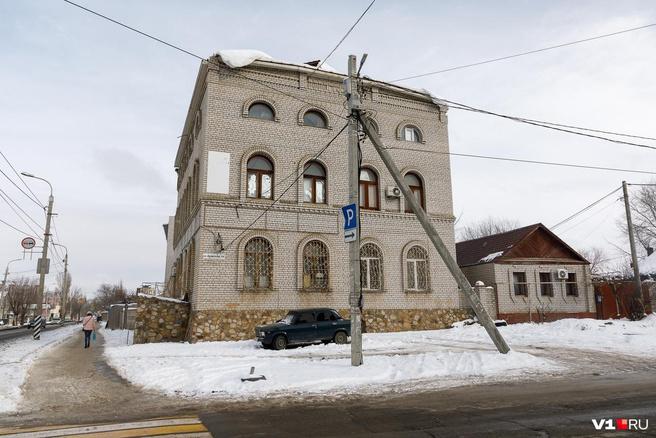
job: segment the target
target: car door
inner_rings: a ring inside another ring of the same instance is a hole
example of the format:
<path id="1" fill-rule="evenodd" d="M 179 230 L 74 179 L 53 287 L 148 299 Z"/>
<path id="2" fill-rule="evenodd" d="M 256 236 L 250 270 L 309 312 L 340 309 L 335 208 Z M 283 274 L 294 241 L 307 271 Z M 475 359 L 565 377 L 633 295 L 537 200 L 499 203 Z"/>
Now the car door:
<path id="1" fill-rule="evenodd" d="M 321 340 L 329 340 L 333 338 L 336 324 L 334 316 L 331 321 L 332 312 L 325 310 L 321 311 L 317 311 L 316 314 L 317 338 Z"/>
<path id="2" fill-rule="evenodd" d="M 314 341 L 316 337 L 315 316 L 313 312 L 299 312 L 296 316 L 291 326 L 288 330 L 288 339 L 289 343 L 305 343 Z"/>

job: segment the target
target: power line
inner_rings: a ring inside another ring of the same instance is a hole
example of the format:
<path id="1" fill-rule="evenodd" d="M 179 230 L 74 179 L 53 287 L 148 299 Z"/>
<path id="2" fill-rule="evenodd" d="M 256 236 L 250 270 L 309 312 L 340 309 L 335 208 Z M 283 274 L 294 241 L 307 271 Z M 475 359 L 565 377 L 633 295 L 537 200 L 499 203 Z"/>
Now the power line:
<path id="1" fill-rule="evenodd" d="M 656 146 L 654 146 L 614 139 L 597 135 L 574 131 L 558 126 L 566 126 L 549 122 L 545 122 L 514 116 L 498 113 L 478 108 L 444 99 L 438 99 L 438 103 L 440 102 L 444 103 L 450 108 L 474 112 L 498 117 L 522 123 L 577 135 L 581 136 L 588 137 L 625 145 L 656 150 Z M 575 129 L 591 131 L 589 128 L 573 127 Z M 626 134 L 615 134 L 627 136 Z"/>
<path id="2" fill-rule="evenodd" d="M 656 175 L 656 172 L 639 170 L 608 167 L 555 162 L 551 162 L 535 160 L 521 159 L 505 157 L 492 156 L 451 152 L 447 152 L 424 150 L 415 148 L 395 147 L 388 147 L 385 149 L 412 151 L 421 152 L 430 154 L 445 155 L 464 157 L 502 161 L 515 162 L 534 164 L 555 166 L 596 170 L 601 170 L 621 172 Z"/>
<path id="3" fill-rule="evenodd" d="M 39 222 L 34 219 L 17 203 L 13 200 L 9 194 L 4 191 L 5 190 L 0 189 L 0 196 L 2 196 L 5 201 L 6 202 L 11 201 L 14 205 L 16 207 L 29 219 L 35 224 L 42 230 L 43 230 L 43 228 Z"/>
<path id="4" fill-rule="evenodd" d="M 77 7 L 83 10 L 120 26 L 174 49 L 200 60 L 215 65 L 219 65 L 211 60 L 175 45 L 130 26 L 99 13 L 68 0 L 63 0 L 64 2 Z M 303 103 L 308 104 L 323 110 L 327 113 L 332 114 L 345 120 L 347 118 L 331 111 L 309 102 L 271 86 L 262 81 L 252 78 L 242 74 L 236 69 L 231 69 L 232 72 L 237 75 L 248 80 L 258 83 L 274 91 L 287 96 Z"/>
<path id="5" fill-rule="evenodd" d="M 39 232 L 35 231 L 33 227 L 27 222 L 19 212 L 9 201 L 2 193 L 0 193 L 0 197 L 14 212 L 19 219 L 36 235 L 39 235 Z"/>
<path id="6" fill-rule="evenodd" d="M 41 207 L 45 209 L 45 206 L 40 202 L 38 197 L 32 190 L 15 168 L 9 160 L 1 150 L 0 149 L 0 154 L 8 164 L 12 170 L 16 175 L 18 178 L 28 190 L 39 204 Z"/>
<path id="7" fill-rule="evenodd" d="M 393 83 L 433 75 L 476 66 L 514 58 L 546 51 L 591 41 L 604 38 L 626 33 L 644 29 L 656 26 L 656 23 L 653 23 L 637 27 L 626 29 L 611 33 L 605 34 L 583 39 L 561 44 L 546 47 L 534 50 L 482 61 L 447 68 L 439 70 L 411 76 L 405 77 L 391 81 Z"/>
<path id="8" fill-rule="evenodd" d="M 367 7 L 355 22 L 344 35 L 340 40 L 337 45 L 333 48 L 327 56 L 322 59 L 316 69 L 319 70 L 326 60 L 330 58 L 337 49 L 343 42 L 367 13 L 376 1 L 377 0 L 373 0 Z"/>
<path id="9" fill-rule="evenodd" d="M 558 227 L 579 215 L 584 212 L 593 207 L 605 199 L 611 196 L 618 191 L 622 189 L 619 187 L 609 193 L 600 198 L 592 203 L 586 206 L 582 209 L 562 220 L 550 228 L 553 230 Z"/>
<path id="10" fill-rule="evenodd" d="M 270 204 L 264 210 L 259 216 L 255 219 L 243 230 L 223 248 L 226 250 L 235 242 L 245 233 L 250 230 L 253 226 L 258 221 L 288 192 L 296 183 L 300 178 L 304 176 L 304 172 L 299 172 L 299 174 L 281 194 Z M 311 158 L 311 160 L 319 158 L 330 146 L 348 126 L 348 122 L 338 131 L 332 139 Z"/>
<path id="11" fill-rule="evenodd" d="M 589 220 L 607 210 L 621 200 L 621 198 L 611 200 L 613 201 L 592 214 L 584 218 L 580 221 L 576 223 L 568 228 L 560 232 L 563 234 L 568 232 L 579 226 L 583 223 Z M 607 216 L 604 218 L 606 219 L 609 217 Z"/>
<path id="12" fill-rule="evenodd" d="M 20 233 L 26 236 L 29 236 L 30 234 L 16 227 L 1 219 L 0 218 L 0 223 L 2 223 Z M 41 238 L 40 240 L 42 240 Z"/>
<path id="13" fill-rule="evenodd" d="M 43 207 L 39 202 L 34 199 L 19 186 L 1 169 L 0 168 L 0 173 L 6 177 L 15 187 L 29 199 L 40 207 L 43 208 Z"/>

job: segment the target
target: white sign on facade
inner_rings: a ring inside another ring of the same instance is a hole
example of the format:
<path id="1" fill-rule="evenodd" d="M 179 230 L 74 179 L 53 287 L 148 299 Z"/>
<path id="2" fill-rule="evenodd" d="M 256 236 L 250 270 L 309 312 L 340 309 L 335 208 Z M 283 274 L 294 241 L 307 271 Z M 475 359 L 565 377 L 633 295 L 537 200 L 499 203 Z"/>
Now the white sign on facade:
<path id="1" fill-rule="evenodd" d="M 230 153 L 211 151 L 208 153 L 207 176 L 207 192 L 212 193 L 229 194 L 230 157 Z"/>

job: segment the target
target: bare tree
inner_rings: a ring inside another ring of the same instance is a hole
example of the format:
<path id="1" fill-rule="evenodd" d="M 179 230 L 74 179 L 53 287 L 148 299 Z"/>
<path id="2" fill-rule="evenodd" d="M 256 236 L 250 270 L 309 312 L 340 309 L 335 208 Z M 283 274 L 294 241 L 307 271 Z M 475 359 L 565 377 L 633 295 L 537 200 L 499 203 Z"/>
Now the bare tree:
<path id="1" fill-rule="evenodd" d="M 656 179 L 649 186 L 641 186 L 639 190 L 630 195 L 630 203 L 634 232 L 638 252 L 640 256 L 645 256 L 656 247 Z M 625 218 L 616 223 L 623 236 L 628 236 L 628 232 Z"/>
<path id="2" fill-rule="evenodd" d="M 123 286 L 122 282 L 115 284 L 108 284 L 106 283 L 101 285 L 96 292 L 96 295 L 92 301 L 92 304 L 95 310 L 107 309 L 112 304 L 123 303 L 127 298 L 129 301 L 130 295 L 127 289 Z"/>
<path id="3" fill-rule="evenodd" d="M 590 262 L 590 270 L 593 276 L 597 276 L 602 274 L 606 272 L 607 264 L 610 260 L 610 258 L 605 250 L 599 247 L 593 247 L 580 250 L 581 255 Z"/>
<path id="4" fill-rule="evenodd" d="M 71 313 L 71 319 L 76 320 L 80 320 L 81 315 L 87 311 L 89 307 L 88 300 L 79 287 L 75 287 L 69 297 Z"/>
<path id="5" fill-rule="evenodd" d="M 31 306 L 37 304 L 37 290 L 38 286 L 36 280 L 25 277 L 22 277 L 10 284 L 7 291 L 6 300 L 7 305 L 14 315 L 14 325 L 18 324 L 22 325 L 25 321 L 25 317 L 29 312 Z"/>
<path id="6" fill-rule="evenodd" d="M 512 230 L 517 228 L 520 226 L 518 221 L 512 219 L 488 217 L 488 218 L 482 220 L 463 227 L 458 231 L 458 241 L 464 241 L 492 235 Z"/>
<path id="7" fill-rule="evenodd" d="M 65 279 L 63 272 L 58 274 L 56 279 L 57 285 L 56 291 L 62 299 L 60 299 L 60 303 L 62 306 L 60 311 L 61 319 L 64 320 L 66 315 L 70 312 L 67 311 L 71 308 L 70 305 L 70 293 L 72 282 L 72 277 L 69 271 L 67 274 Z"/>

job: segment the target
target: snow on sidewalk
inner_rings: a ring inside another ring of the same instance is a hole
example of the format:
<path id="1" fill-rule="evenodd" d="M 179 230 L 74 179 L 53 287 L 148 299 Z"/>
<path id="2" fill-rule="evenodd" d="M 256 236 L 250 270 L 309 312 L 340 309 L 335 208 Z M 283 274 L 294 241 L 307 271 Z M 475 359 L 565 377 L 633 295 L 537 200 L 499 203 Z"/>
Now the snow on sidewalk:
<path id="1" fill-rule="evenodd" d="M 408 332 L 385 334 L 365 334 L 364 339 L 365 364 L 360 367 L 350 367 L 350 345 L 316 345 L 282 351 L 264 350 L 254 341 L 212 342 L 193 344 L 175 343 L 146 344 L 125 346 L 126 333 L 122 331 L 105 331 L 106 343 L 105 354 L 110 364 L 125 378 L 135 384 L 170 394 L 182 394 L 188 396 L 210 396 L 237 399 L 282 396 L 294 394 L 341 394 L 391 391 L 414 385 L 441 387 L 468 384 L 472 379 L 491 378 L 513 379 L 539 372 L 550 372 L 558 370 L 558 366 L 544 359 L 520 351 L 501 356 L 494 349 L 484 348 L 474 351 L 413 344 L 418 332 Z M 251 366 L 255 366 L 255 374 L 265 374 L 266 380 L 242 383 L 241 378 L 247 375 Z"/>
<path id="2" fill-rule="evenodd" d="M 80 325 L 73 325 L 42 332 L 40 341 L 35 341 L 29 336 L 14 339 L 0 343 L 0 413 L 14 412 L 22 396 L 21 388 L 27 376 L 28 371 L 33 361 L 46 351 L 67 338 L 74 332 L 80 331 Z"/>

